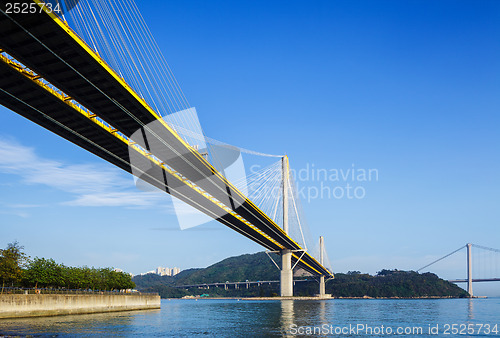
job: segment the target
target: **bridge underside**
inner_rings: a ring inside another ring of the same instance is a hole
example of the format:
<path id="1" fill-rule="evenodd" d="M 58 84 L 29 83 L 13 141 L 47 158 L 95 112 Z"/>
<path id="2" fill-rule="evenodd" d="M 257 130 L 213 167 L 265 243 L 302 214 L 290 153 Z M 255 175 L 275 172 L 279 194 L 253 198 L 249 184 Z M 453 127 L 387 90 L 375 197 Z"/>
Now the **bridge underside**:
<path id="1" fill-rule="evenodd" d="M 292 261 L 297 262 L 302 248 L 257 207 L 233 186 L 194 149 L 183 141 L 122 79 L 64 23 L 53 15 L 45 12 L 33 14 L 7 14 L 2 10 L 0 14 L 0 48 L 16 59 L 13 63 L 3 57 L 0 63 L 0 103 L 21 115 L 128 172 L 133 173 L 154 186 L 180 199 L 268 249 L 275 251 L 285 249 L 294 250 Z M 299 262 L 298 266 L 315 275 L 332 275 L 307 252 Z M 48 86 L 43 86 L 40 78 L 60 89 L 64 94 L 53 93 Z M 133 139 L 142 149 L 130 147 L 130 139 L 138 131 L 144 136 Z M 89 115 L 79 109 L 75 102 L 89 110 Z M 109 126 L 97 123 L 95 117 L 107 122 Z M 145 164 L 138 167 L 131 157 Z"/>
<path id="2" fill-rule="evenodd" d="M 128 172 L 132 172 L 129 157 L 129 147 L 127 143 L 106 130 L 100 127 L 70 104 L 66 103 L 8 65 L 4 62 L 0 62 L 0 103 L 5 106 L 30 120 Z M 213 203 L 207 203 L 207 199 L 192 189 L 182 189 L 183 194 L 178 193 L 177 187 L 185 185 L 179 178 L 152 161 L 150 161 L 151 169 L 143 173 L 140 178 L 158 188 L 169 193 L 202 211 L 208 214 L 216 215 L 224 214 L 224 210 Z M 249 238 L 259 242 L 266 247 L 272 250 L 278 249 L 276 245 L 258 232 L 249 230 L 247 225 L 230 214 L 226 213 L 219 221 Z M 138 157 L 143 155 L 136 150 Z M 169 183 L 168 187 L 165 182 Z"/>

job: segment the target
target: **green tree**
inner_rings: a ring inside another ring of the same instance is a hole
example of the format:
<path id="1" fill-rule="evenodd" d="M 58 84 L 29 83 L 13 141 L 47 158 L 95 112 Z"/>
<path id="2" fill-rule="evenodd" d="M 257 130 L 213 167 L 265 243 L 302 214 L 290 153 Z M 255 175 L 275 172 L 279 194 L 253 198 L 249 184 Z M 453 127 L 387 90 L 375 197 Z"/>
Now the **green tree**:
<path id="1" fill-rule="evenodd" d="M 130 275 L 124 272 L 114 272 L 115 276 L 116 274 L 116 279 L 117 283 L 114 288 L 117 289 L 132 289 L 136 286 L 132 279 Z"/>
<path id="2" fill-rule="evenodd" d="M 2 281 L 2 293 L 4 287 L 7 282 L 13 285 L 21 280 L 23 271 L 22 270 L 28 258 L 23 251 L 24 247 L 20 245 L 17 241 L 12 242 L 14 243 L 9 243 L 6 249 L 0 249 L 0 278 Z"/>
<path id="3" fill-rule="evenodd" d="M 28 267 L 25 272 L 25 281 L 31 285 L 37 286 L 50 287 L 57 287 L 65 285 L 65 279 L 63 274 L 65 267 L 57 263 L 52 259 L 39 258 L 37 256 L 34 260 L 29 263 Z"/>

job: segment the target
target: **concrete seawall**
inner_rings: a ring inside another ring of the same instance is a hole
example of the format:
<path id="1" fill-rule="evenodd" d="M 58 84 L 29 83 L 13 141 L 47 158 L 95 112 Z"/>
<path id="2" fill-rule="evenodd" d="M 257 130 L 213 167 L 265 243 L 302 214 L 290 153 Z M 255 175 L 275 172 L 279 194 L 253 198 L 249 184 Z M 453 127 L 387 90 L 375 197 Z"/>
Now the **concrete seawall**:
<path id="1" fill-rule="evenodd" d="M 74 314 L 83 314 L 122 311 L 153 309 L 160 309 L 160 295 L 136 294 L 122 294 L 112 295 L 106 294 L 102 295 L 56 294 L 5 294 L 0 296 L 0 318 L 12 318 L 61 315 Z"/>

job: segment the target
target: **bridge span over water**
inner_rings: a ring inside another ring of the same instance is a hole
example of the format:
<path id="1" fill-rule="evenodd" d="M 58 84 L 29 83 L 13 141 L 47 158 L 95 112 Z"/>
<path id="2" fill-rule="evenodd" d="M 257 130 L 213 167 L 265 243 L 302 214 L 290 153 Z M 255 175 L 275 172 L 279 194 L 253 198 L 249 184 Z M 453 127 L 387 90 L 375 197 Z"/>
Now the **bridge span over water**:
<path id="1" fill-rule="evenodd" d="M 161 190 L 179 199 L 267 249 L 282 254 L 281 287 L 283 297 L 292 295 L 293 284 L 292 269 L 296 266 L 322 279 L 324 293 L 324 278 L 334 277 L 324 265 L 320 257 L 316 258 L 287 234 L 288 203 L 289 165 L 287 156 L 282 158 L 283 228 L 258 207 L 209 162 L 194 146 L 188 143 L 121 76 L 60 17 L 48 9 L 42 0 L 21 0 L 21 4 L 38 6 L 36 11 L 24 13 L 8 12 L 3 1 L 0 11 L 0 103 L 24 117 L 132 174 Z"/>

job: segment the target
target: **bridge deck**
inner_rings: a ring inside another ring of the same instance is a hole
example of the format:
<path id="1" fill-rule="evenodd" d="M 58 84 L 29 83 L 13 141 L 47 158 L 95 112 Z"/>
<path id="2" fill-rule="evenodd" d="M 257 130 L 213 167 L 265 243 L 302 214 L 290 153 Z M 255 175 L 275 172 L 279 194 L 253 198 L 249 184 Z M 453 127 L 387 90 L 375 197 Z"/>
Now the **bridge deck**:
<path id="1" fill-rule="evenodd" d="M 0 47 L 42 77 L 120 131 L 151 152 L 169 167 L 178 172 L 228 207 L 258 230 L 253 232 L 244 227 L 227 213 L 213 207 L 199 197 L 187 196 L 186 190 L 179 186 L 183 200 L 194 199 L 203 206 L 199 209 L 239 232 L 255 240 L 268 249 L 275 250 L 283 248 L 301 250 L 300 246 L 258 208 L 233 186 L 194 149 L 183 141 L 140 97 L 89 47 L 67 26 L 52 13 L 20 14 L 7 14 L 2 10 L 0 17 Z M 117 144 L 96 127 L 77 119 L 59 104 L 51 101 L 42 89 L 36 90 L 19 77 L 10 74 L 8 79 L 1 84 L 4 90 L 18 83 L 17 92 L 4 93 L 2 103 L 22 115 L 127 171 L 131 172 L 128 148 Z M 141 171 L 148 182 L 171 194 L 179 180 L 167 175 L 167 171 L 158 166 L 152 166 L 149 171 Z M 316 259 L 306 253 L 298 265 L 315 274 L 331 275 Z M 84 135 L 99 146 L 92 145 L 75 135 L 75 131 Z M 52 112 L 53 121 L 42 117 L 39 110 L 47 114 Z M 23 98 L 17 103 L 8 95 Z M 160 184 L 162 177 L 167 179 L 167 185 Z M 56 107 L 61 108 L 58 114 L 51 111 Z M 27 109 L 25 100 L 34 104 Z M 133 136 L 138 130 L 144 137 Z M 294 254 L 295 261 L 299 255 Z"/>
<path id="2" fill-rule="evenodd" d="M 111 133 L 103 126 L 89 118 L 86 113 L 70 102 L 61 100 L 56 93 L 50 91 L 39 83 L 29 78 L 34 76 L 26 71 L 21 71 L 9 65 L 4 58 L 0 56 L 0 103 L 21 115 L 80 146 L 88 151 L 131 173 L 131 166 L 129 162 L 129 149 L 128 142 L 116 134 Z M 143 172 L 142 179 L 164 191 L 168 189 L 164 181 L 168 181 L 173 195 L 208 214 L 219 215 L 225 211 L 213 203 L 208 203 L 207 198 L 192 189 L 184 189 L 180 194 L 176 187 L 186 184 L 171 171 L 144 156 L 137 147 L 130 149 L 150 163 L 151 169 L 147 172 Z M 225 218 L 220 221 L 233 229 L 272 250 L 277 248 L 276 244 L 270 241 L 260 233 L 250 228 L 239 219 L 225 212 Z M 159 181 L 158 177 L 167 177 Z"/>
<path id="3" fill-rule="evenodd" d="M 480 279 L 472 279 L 472 282 L 493 282 L 500 281 L 500 278 L 484 278 Z M 449 282 L 456 283 L 466 283 L 469 281 L 466 279 L 457 279 L 455 280 L 448 280 Z"/>

